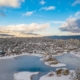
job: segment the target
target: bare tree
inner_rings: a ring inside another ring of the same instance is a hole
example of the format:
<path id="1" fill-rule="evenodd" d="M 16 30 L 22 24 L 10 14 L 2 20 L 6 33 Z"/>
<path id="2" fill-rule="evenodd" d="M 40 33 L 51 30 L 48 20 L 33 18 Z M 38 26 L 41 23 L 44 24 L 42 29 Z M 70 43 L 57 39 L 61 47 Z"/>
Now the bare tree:
<path id="1" fill-rule="evenodd" d="M 78 69 L 75 71 L 75 75 L 74 80 L 80 80 L 80 69 Z"/>

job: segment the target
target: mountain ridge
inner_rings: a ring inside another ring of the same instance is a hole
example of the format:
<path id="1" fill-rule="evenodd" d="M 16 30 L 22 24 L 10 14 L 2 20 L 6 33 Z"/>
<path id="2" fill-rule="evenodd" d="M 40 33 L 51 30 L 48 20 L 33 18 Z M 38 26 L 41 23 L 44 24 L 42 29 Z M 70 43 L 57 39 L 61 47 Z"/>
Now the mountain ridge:
<path id="1" fill-rule="evenodd" d="M 70 35 L 64 36 L 60 36 L 54 35 L 56 36 L 46 36 L 44 37 L 55 39 L 79 39 L 80 41 L 80 35 L 72 35 L 68 36 Z"/>

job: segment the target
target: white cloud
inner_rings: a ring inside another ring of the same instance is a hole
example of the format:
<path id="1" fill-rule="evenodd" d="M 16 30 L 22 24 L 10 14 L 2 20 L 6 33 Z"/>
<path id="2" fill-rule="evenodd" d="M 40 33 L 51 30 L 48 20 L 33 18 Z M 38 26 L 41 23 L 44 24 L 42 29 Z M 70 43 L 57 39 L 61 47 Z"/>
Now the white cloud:
<path id="1" fill-rule="evenodd" d="M 67 19 L 65 23 L 64 22 L 60 28 L 61 31 L 65 31 L 73 33 L 80 33 L 80 19 L 72 18 L 68 18 L 70 19 Z"/>
<path id="2" fill-rule="evenodd" d="M 23 1 L 24 3 L 24 0 L 0 0 L 0 6 L 13 7 L 15 8 L 20 6 Z"/>
<path id="3" fill-rule="evenodd" d="M 41 0 L 40 3 L 42 5 L 44 5 L 46 2 L 43 0 Z"/>
<path id="4" fill-rule="evenodd" d="M 26 13 L 22 15 L 25 16 L 30 16 L 35 12 L 33 11 L 28 12 L 30 11 L 26 12 Z"/>
<path id="5" fill-rule="evenodd" d="M 73 2 L 72 5 L 73 6 L 74 6 L 78 4 L 80 4 L 80 0 L 75 0 L 74 4 Z"/>
<path id="6" fill-rule="evenodd" d="M 55 10 L 56 7 L 54 6 L 51 6 L 47 7 L 43 7 L 39 10 Z"/>
<path id="7" fill-rule="evenodd" d="M 80 11 L 78 11 L 75 15 L 76 17 L 80 17 Z"/>
<path id="8" fill-rule="evenodd" d="M 17 32 L 24 33 L 22 32 L 26 33 L 31 32 L 41 31 L 49 27 L 51 25 L 48 23 L 40 24 L 36 23 L 33 23 L 29 24 L 22 24 L 14 25 L 10 25 L 2 27 L 0 27 L 0 32 L 2 33 L 5 32 L 3 33 L 9 32 L 7 33 L 11 32 L 15 32 L 13 33 Z"/>

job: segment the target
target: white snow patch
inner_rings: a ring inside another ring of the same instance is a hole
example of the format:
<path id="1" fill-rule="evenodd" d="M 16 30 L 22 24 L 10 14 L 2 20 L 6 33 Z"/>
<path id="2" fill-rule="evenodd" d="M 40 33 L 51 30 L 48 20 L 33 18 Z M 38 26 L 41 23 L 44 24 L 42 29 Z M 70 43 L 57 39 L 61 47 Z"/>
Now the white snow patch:
<path id="1" fill-rule="evenodd" d="M 71 51 L 70 54 L 74 55 L 75 56 L 80 58 L 80 51 L 78 52 Z"/>
<path id="2" fill-rule="evenodd" d="M 20 73 L 15 73 L 14 76 L 14 80 L 31 80 L 31 76 L 33 75 L 37 75 L 39 73 L 37 72 L 18 72 Z"/>
<path id="3" fill-rule="evenodd" d="M 62 67 L 67 65 L 65 64 L 60 63 L 56 64 L 51 64 L 50 66 L 48 62 L 44 62 L 45 64 L 51 67 Z"/>
<path id="4" fill-rule="evenodd" d="M 48 76 L 48 74 L 44 76 L 41 77 L 40 80 L 72 80 L 71 73 L 75 73 L 74 72 L 73 70 L 70 70 L 70 74 L 65 76 L 66 75 L 58 76 L 56 75 L 54 71 L 54 75 L 52 76 Z"/>

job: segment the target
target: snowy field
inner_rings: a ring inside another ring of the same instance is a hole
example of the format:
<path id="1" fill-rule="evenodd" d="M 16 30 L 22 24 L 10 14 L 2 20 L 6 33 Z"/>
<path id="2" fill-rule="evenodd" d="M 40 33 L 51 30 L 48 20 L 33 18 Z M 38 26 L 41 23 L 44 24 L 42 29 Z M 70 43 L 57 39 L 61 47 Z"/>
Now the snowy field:
<path id="1" fill-rule="evenodd" d="M 34 73 L 30 72 L 18 72 L 20 73 L 15 73 L 14 76 L 14 80 L 31 80 L 31 77 L 34 75 L 40 74 L 37 72 L 32 72 Z"/>
<path id="2" fill-rule="evenodd" d="M 49 72 L 47 75 L 41 77 L 40 80 L 72 80 L 72 78 L 70 74 L 66 76 L 64 75 L 58 76 L 54 73 L 56 72 L 53 72 L 54 75 L 52 76 L 48 76 Z M 73 73 L 75 72 L 72 70 L 71 69 L 70 73 Z M 75 74 L 73 74 L 73 75 L 74 75 Z"/>
<path id="3" fill-rule="evenodd" d="M 70 70 L 70 74 L 69 75 L 65 75 L 57 76 L 55 72 L 50 72 L 54 74 L 53 76 L 49 76 L 50 73 L 49 73 L 46 75 L 42 76 L 39 80 L 72 80 L 75 74 L 74 75 L 74 70 Z M 37 72 L 32 72 L 34 73 L 30 72 L 18 72 L 20 73 L 15 73 L 14 76 L 14 80 L 31 80 L 31 77 L 34 75 L 40 74 Z M 70 75 L 73 73 L 73 76 Z"/>

